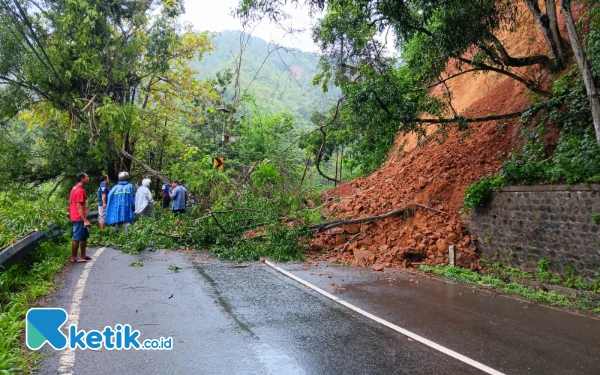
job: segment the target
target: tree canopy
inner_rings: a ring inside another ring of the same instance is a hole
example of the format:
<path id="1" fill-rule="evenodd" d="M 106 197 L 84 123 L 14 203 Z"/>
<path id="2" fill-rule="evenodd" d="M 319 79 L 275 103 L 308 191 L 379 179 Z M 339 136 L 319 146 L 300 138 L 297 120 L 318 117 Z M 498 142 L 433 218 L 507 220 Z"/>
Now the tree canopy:
<path id="1" fill-rule="evenodd" d="M 551 95 L 548 82 L 542 79 L 566 69 L 570 55 L 565 41 L 559 31 L 556 0 L 517 0 L 444 0 L 434 1 L 412 0 L 371 0 L 367 1 L 345 0 L 241 0 L 236 13 L 247 24 L 265 18 L 277 22 L 286 17 L 283 8 L 287 3 L 308 5 L 312 12 L 322 12 L 322 17 L 313 29 L 313 37 L 323 53 L 320 62 L 322 72 L 315 77 L 314 83 L 327 85 L 333 83 L 342 89 L 342 100 L 332 111 L 326 126 L 352 129 L 359 135 L 349 142 L 353 148 L 371 152 L 373 148 L 388 149 L 396 132 L 416 131 L 424 140 L 444 138 L 448 124 L 463 130 L 468 130 L 468 123 L 520 117 L 522 112 L 492 114 L 474 118 L 459 113 L 452 107 L 452 94 L 446 83 L 454 78 L 467 73 L 495 73 L 507 76 L 536 96 L 544 98 Z M 511 55 L 499 36 L 514 33 L 525 22 L 539 27 L 550 54 Z M 369 146 L 371 135 L 379 130 L 388 135 L 382 143 Z M 433 123 L 439 128 L 431 137 L 426 137 L 427 129 Z M 431 96 L 431 90 L 440 85 L 445 95 Z M 570 9 L 570 2 L 564 2 L 563 9 Z M 381 161 L 386 153 L 380 153 L 377 159 Z M 366 170 L 374 168 L 372 162 Z"/>
<path id="2" fill-rule="evenodd" d="M 44 148 L 58 150 L 46 160 L 47 169 L 33 172 L 54 174 L 58 171 L 73 171 L 73 159 L 86 159 L 88 152 L 96 159 L 96 167 L 114 176 L 117 169 L 130 169 L 136 153 L 135 145 L 139 142 L 150 148 L 159 147 L 177 134 L 172 128 L 176 122 L 203 122 L 200 103 L 219 101 L 219 97 L 210 84 L 196 79 L 188 64 L 188 60 L 197 59 L 212 48 L 209 34 L 192 32 L 190 25 L 181 24 L 176 17 L 183 11 L 183 0 L 139 1 L 126 0 L 106 2 L 93 0 L 25 2 L 2 0 L 0 4 L 0 83 L 1 87 L 0 118 L 4 127 L 17 117 L 39 136 L 41 141 L 49 145 Z M 82 149 L 81 137 L 88 137 L 88 146 Z M 66 152 L 70 158 L 62 158 Z"/>

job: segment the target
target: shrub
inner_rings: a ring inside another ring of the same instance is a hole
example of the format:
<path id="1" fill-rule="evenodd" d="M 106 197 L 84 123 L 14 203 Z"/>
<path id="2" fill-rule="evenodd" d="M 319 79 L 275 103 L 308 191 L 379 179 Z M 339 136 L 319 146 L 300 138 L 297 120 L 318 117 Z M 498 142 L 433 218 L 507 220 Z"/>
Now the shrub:
<path id="1" fill-rule="evenodd" d="M 491 175 L 476 182 L 466 189 L 463 206 L 469 209 L 473 209 L 485 203 L 491 196 L 492 192 L 499 190 L 503 186 L 504 182 L 502 177 L 498 175 Z"/>

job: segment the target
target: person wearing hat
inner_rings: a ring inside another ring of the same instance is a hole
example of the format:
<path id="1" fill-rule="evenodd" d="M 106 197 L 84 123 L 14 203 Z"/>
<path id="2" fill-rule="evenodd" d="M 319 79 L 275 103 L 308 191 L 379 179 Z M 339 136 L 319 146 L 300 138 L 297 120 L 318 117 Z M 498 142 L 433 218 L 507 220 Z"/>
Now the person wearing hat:
<path id="1" fill-rule="evenodd" d="M 169 195 L 171 199 L 172 203 L 172 212 L 176 214 L 184 214 L 185 212 L 187 191 L 185 187 L 181 185 L 178 180 L 174 180 L 171 186 L 171 190 L 169 191 Z"/>
<path id="2" fill-rule="evenodd" d="M 119 228 L 122 224 L 126 224 L 126 233 L 128 230 L 127 225 L 133 222 L 135 207 L 135 195 L 133 191 L 133 186 L 129 183 L 130 175 L 126 172 L 122 172 L 118 174 L 119 183 L 112 188 L 108 195 L 106 215 L 106 222 L 109 226 L 114 224 Z"/>

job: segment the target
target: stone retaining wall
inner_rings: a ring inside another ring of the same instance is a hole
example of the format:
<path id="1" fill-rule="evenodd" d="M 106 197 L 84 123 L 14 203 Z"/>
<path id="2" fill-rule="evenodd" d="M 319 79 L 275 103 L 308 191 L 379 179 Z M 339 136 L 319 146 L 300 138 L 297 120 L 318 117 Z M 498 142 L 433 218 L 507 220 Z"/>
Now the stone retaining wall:
<path id="1" fill-rule="evenodd" d="M 600 224 L 600 185 L 576 186 L 515 186 L 502 188 L 499 192 L 495 192 L 489 202 L 472 213 L 466 224 L 471 234 L 477 235 L 477 247 L 483 259 L 493 261 L 498 260 L 504 265 L 516 266 L 525 271 L 535 272 L 538 260 L 544 259 L 550 261 L 550 271 L 564 276 L 569 266 L 575 270 L 576 275 L 588 280 L 597 278 L 594 274 L 600 270 Z"/>

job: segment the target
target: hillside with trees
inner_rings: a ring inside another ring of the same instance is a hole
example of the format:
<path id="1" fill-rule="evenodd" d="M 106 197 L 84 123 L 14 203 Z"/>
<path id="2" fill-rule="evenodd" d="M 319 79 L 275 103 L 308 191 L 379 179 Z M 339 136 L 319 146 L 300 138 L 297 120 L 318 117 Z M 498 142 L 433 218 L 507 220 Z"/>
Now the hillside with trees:
<path id="1" fill-rule="evenodd" d="M 155 198 L 160 200 L 159 187 L 178 179 L 188 190 L 186 219 L 181 220 L 164 209 L 154 219 L 135 220 L 128 233 L 112 227 L 101 233 L 93 227 L 90 246 L 110 246 L 129 253 L 160 249 L 210 251 L 221 260 L 246 261 L 269 257 L 279 261 L 312 258 L 382 270 L 388 267 L 432 267 L 448 264 L 448 245 L 456 245 L 458 266 L 477 271 L 483 268 L 470 233 L 464 228 L 465 215 L 505 184 L 600 183 L 600 107 L 597 90 L 600 80 L 600 7 L 597 1 L 539 0 L 416 0 L 320 1 L 241 0 L 236 15 L 248 26 L 264 18 L 279 22 L 284 4 L 302 3 L 323 15 L 313 30 L 321 54 L 313 55 L 284 49 L 243 34 L 240 48 L 239 32 L 199 33 L 178 19 L 184 11 L 183 0 L 47 1 L 0 0 L 0 195 L 0 247 L 9 246 L 30 233 L 53 224 L 70 234 L 65 212 L 76 173 L 84 170 L 93 181 L 88 187 L 88 207 L 96 206 L 96 189 L 100 176 L 108 175 L 114 184 L 120 171 L 130 172 L 133 181 L 150 177 Z M 70 238 L 66 233 L 0 276 L 0 344 L 6 354 L 0 357 L 0 372 L 26 372 L 33 362 L 21 352 L 23 317 L 36 298 L 52 290 L 52 278 L 68 263 Z M 224 141 L 222 135 L 235 136 L 235 142 Z"/>
<path id="2" fill-rule="evenodd" d="M 287 48 L 266 42 L 260 38 L 244 34 L 239 31 L 224 31 L 215 35 L 212 40 L 214 47 L 202 60 L 190 64 L 200 72 L 200 79 L 214 78 L 218 72 L 223 73 L 228 71 L 235 72 L 241 52 L 241 62 L 239 78 L 239 83 L 241 90 L 252 96 L 255 101 L 271 112 L 287 112 L 295 116 L 299 122 L 298 127 L 305 128 L 309 127 L 311 115 L 315 112 L 322 111 L 329 107 L 337 90 L 327 94 L 322 92 L 320 88 L 312 85 L 312 79 L 318 71 L 317 65 L 319 56 L 315 54 Z M 233 95 L 234 90 L 233 82 L 228 88 L 226 94 L 230 99 Z"/>
<path id="3" fill-rule="evenodd" d="M 363 3 L 341 0 L 326 3 L 308 0 L 304 5 L 325 13 L 313 31 L 323 54 L 319 63 L 322 70 L 314 80 L 326 84 L 333 82 L 341 88 L 342 95 L 310 139 L 308 147 L 316 154 L 317 167 L 321 158 L 340 148 L 346 149 L 344 163 L 355 166 L 368 176 L 343 185 L 328 193 L 333 199 L 327 207 L 339 217 L 357 219 L 380 216 L 403 207 L 418 205 L 414 218 L 390 218 L 361 225 L 359 232 L 333 231 L 321 234 L 311 243 L 314 250 L 331 252 L 325 257 L 362 264 L 386 265 L 447 264 L 447 244 L 457 244 L 461 265 L 477 270 L 480 266 L 473 240 L 465 230 L 459 213 L 476 207 L 504 184 L 590 183 L 600 181 L 600 121 L 597 111 L 599 9 L 595 2 L 545 1 L 371 1 Z M 240 1 L 239 16 L 249 24 L 261 19 L 277 22 L 282 14 L 279 1 Z M 322 174 L 326 179 L 339 180 L 337 176 Z"/>

